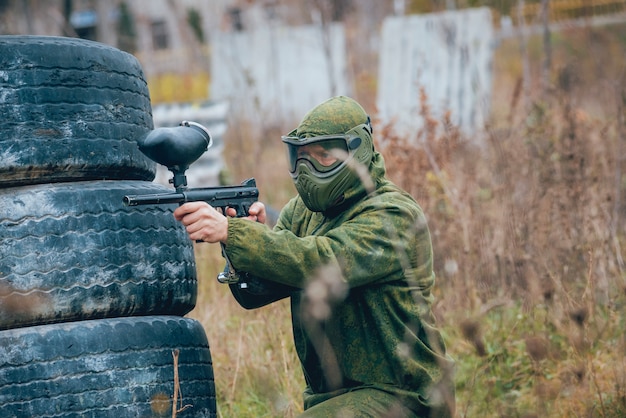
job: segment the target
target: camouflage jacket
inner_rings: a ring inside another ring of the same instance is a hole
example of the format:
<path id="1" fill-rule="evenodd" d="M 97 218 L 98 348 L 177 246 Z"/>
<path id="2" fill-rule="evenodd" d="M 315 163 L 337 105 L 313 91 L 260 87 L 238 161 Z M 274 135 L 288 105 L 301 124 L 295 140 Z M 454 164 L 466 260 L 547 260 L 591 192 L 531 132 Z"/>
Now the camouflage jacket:
<path id="1" fill-rule="evenodd" d="M 370 193 L 356 192 L 334 213 L 310 212 L 298 197 L 291 200 L 282 211 L 275 229 L 241 219 L 229 219 L 227 253 L 235 269 L 277 284 L 270 292 L 246 291 L 230 286 L 236 298 L 245 308 L 255 308 L 290 295 L 295 345 L 306 377 L 305 407 L 309 407 L 326 399 L 356 387 L 373 386 L 398 394 L 416 411 L 424 411 L 432 401 L 433 391 L 447 376 L 451 363 L 439 333 L 435 326 L 430 308 L 434 281 L 431 238 L 423 212 L 413 198 L 386 179 L 383 158 L 377 153 L 370 169 L 376 190 Z"/>

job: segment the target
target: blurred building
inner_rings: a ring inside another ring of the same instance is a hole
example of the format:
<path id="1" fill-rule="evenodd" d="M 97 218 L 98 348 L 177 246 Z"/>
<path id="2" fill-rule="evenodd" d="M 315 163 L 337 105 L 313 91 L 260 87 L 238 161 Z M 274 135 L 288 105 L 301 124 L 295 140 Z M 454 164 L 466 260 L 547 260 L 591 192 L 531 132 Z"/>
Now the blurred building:
<path id="1" fill-rule="evenodd" d="M 275 0 L 136 0 L 0 0 L 0 34 L 24 34 L 79 37 L 108 44 L 134 54 L 140 60 L 149 84 L 153 103 L 165 103 L 199 101 L 210 97 L 211 52 L 210 48 L 212 33 L 241 32 L 268 28 L 273 25 L 298 25 L 341 20 L 366 8 L 367 12 L 360 16 L 366 18 L 367 27 L 375 28 L 370 24 L 379 19 L 372 11 L 388 12 L 376 1 L 366 1 L 376 6 L 365 7 L 354 0 L 340 0 L 313 2 L 303 1 Z"/>
<path id="2" fill-rule="evenodd" d="M 210 34 L 218 30 L 237 30 L 251 25 L 264 15 L 253 10 L 249 13 L 243 12 L 256 7 L 265 10 L 265 4 L 270 10 L 272 2 L 257 2 L 253 6 L 244 1 L 232 0 L 152 0 L 148 3 L 144 0 L 5 0 L 0 2 L 0 34 L 11 34 L 79 37 L 104 43 L 134 54 L 140 60 L 150 87 L 153 103 L 198 101 L 209 98 L 210 72 Z"/>
<path id="3" fill-rule="evenodd" d="M 450 12 L 450 19 L 433 13 L 422 19 L 398 16 L 393 25 L 383 23 L 392 15 L 414 11 L 416 2 L 404 0 L 77 0 L 0 0 L 0 33 L 76 36 L 109 44 L 134 54 L 142 65 L 149 86 L 156 124 L 170 123 L 171 116 L 181 109 L 206 112 L 207 102 L 229 102 L 228 117 L 251 120 L 256 126 L 278 128 L 291 126 L 309 109 L 329 96 L 340 94 L 353 96 L 362 103 L 368 112 L 396 121 L 404 111 L 406 120 L 415 119 L 419 93 L 416 86 L 424 87 L 435 109 L 448 108 L 460 125 L 479 126 L 483 119 L 477 109 L 487 109 L 491 86 L 489 68 L 493 34 L 488 21 L 473 23 L 455 12 Z M 478 34 L 474 39 L 466 34 Z"/>

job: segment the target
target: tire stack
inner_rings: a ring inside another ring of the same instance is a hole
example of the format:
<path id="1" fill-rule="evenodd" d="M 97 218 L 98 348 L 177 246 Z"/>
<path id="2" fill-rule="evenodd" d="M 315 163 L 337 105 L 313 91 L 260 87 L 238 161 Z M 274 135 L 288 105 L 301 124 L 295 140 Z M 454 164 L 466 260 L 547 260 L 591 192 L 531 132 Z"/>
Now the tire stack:
<path id="1" fill-rule="evenodd" d="M 0 239 L 0 417 L 149 417 L 172 416 L 175 407 L 177 417 L 216 417 L 214 376 L 206 334 L 198 322 L 183 316 L 195 307 L 197 288 L 193 247 L 182 227 L 172 217 L 173 206 L 124 207 L 123 195 L 170 192 L 174 189 L 152 183 L 157 167 L 138 150 L 136 141 L 153 128 L 148 89 L 140 65 L 131 54 L 94 42 L 71 38 L 28 36 L 0 36 Z"/>

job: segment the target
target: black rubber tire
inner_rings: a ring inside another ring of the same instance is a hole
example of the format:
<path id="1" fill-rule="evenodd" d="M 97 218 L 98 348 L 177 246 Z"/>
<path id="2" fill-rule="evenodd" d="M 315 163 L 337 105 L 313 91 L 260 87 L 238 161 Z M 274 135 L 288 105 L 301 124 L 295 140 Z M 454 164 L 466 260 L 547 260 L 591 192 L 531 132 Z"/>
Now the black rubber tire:
<path id="1" fill-rule="evenodd" d="M 0 331 L 0 409 L 4 418 L 59 417 L 69 418 L 88 417 L 110 418 L 141 417 L 172 417 L 172 399 L 174 392 L 174 373 L 173 350 L 179 350 L 178 361 L 179 386 L 182 399 L 178 406 L 192 405 L 177 413 L 178 417 L 216 417 L 216 406 L 214 378 L 210 350 L 204 330 L 198 322 L 192 319 L 167 316 L 150 316 L 130 318 L 107 319 L 48 325 Z"/>
<path id="2" fill-rule="evenodd" d="M 11 187 L 43 183 L 105 179 L 124 179 L 153 180 L 156 173 L 156 165 L 138 150 L 137 141 L 153 128 L 149 91 L 140 64 L 134 56 L 104 44 L 75 38 L 36 36 L 0 36 L 0 149 L 0 187 Z"/>
<path id="3" fill-rule="evenodd" d="M 181 224 L 173 218 L 172 211 L 177 205 L 125 207 L 122 202 L 123 195 L 131 194 L 170 193 L 172 188 L 145 181 L 97 181 L 91 182 L 60 183 L 0 189 L 0 255 L 0 329 L 4 329 L 57 322 L 124 316 L 161 314 L 184 315 L 196 305 L 197 285 L 193 245 Z"/>

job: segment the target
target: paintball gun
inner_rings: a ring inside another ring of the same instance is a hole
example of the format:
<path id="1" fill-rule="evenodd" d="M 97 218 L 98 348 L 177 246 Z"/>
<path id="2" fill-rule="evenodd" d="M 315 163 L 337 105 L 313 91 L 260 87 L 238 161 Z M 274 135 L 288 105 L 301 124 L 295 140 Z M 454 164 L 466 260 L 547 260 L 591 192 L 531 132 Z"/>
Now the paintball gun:
<path id="1" fill-rule="evenodd" d="M 229 207 L 235 209 L 237 218 L 247 216 L 250 206 L 258 200 L 259 192 L 256 186 L 256 181 L 252 178 L 244 181 L 241 185 L 217 187 L 197 188 L 187 188 L 187 182 L 186 171 L 192 163 L 198 159 L 212 144 L 212 139 L 208 130 L 203 126 L 195 122 L 184 121 L 177 127 L 166 127 L 154 129 L 138 142 L 140 151 L 155 162 L 165 166 L 173 173 L 173 177 L 168 181 L 175 187 L 175 192 L 154 194 L 136 195 L 127 195 L 123 197 L 124 204 L 129 206 L 182 203 L 197 201 L 203 201 L 217 208 L 225 209 Z M 218 280 L 222 283 L 237 283 L 239 278 L 229 260 L 222 243 L 222 253 L 227 263 L 227 267 L 224 272 L 218 275 Z"/>

